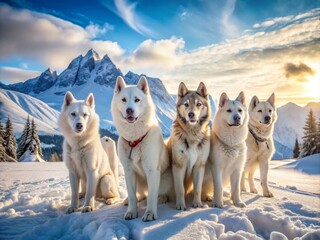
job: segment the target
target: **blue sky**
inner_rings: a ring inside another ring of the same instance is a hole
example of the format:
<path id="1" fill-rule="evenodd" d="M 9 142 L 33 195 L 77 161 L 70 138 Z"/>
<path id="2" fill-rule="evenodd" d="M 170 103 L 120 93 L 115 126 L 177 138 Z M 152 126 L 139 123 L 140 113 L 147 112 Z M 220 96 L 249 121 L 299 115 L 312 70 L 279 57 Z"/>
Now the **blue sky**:
<path id="1" fill-rule="evenodd" d="M 246 0 L 218 0 L 206 1 L 202 0 L 186 1 L 165 0 L 161 1 L 102 0 L 98 1 L 32 1 L 17 0 L 13 1 L 0 1 L 0 81 L 7 83 L 19 82 L 35 76 L 49 67 L 60 72 L 65 69 L 71 60 L 81 54 L 85 54 L 90 48 L 94 48 L 101 56 L 108 54 L 118 67 L 125 73 L 129 70 L 161 78 L 165 83 L 170 92 L 175 92 L 180 81 L 184 81 L 194 87 L 201 80 L 207 84 L 213 93 L 219 94 L 223 89 L 232 87 L 235 82 L 243 83 L 251 88 L 255 90 L 269 86 L 264 98 L 272 91 L 279 92 L 284 102 L 294 100 L 301 104 L 311 100 L 317 100 L 320 95 L 316 92 L 307 100 L 302 100 L 311 86 L 317 86 L 314 78 L 318 77 L 319 55 L 314 49 L 319 49 L 319 32 L 320 0 L 272 0 L 268 1 Z M 293 64 L 298 70 L 298 75 L 287 74 L 287 64 Z M 296 91 L 302 78 L 310 85 L 301 92 Z M 300 74 L 300 70 L 305 69 L 304 64 L 312 70 Z M 232 94 L 237 95 L 238 88 L 232 88 Z"/>

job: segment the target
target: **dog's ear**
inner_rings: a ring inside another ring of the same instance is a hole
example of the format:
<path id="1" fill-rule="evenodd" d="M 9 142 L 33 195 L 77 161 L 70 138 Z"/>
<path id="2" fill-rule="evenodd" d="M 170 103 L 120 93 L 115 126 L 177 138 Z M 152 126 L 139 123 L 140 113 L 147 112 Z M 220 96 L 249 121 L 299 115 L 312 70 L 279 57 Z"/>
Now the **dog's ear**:
<path id="1" fill-rule="evenodd" d="M 64 104 L 65 106 L 69 106 L 71 103 L 75 101 L 75 99 L 71 92 L 69 90 L 65 95 L 64 100 Z"/>
<path id="2" fill-rule="evenodd" d="M 114 88 L 114 93 L 119 93 L 122 89 L 126 87 L 126 84 L 122 76 L 118 76 L 116 81 L 115 90 Z"/>
<path id="3" fill-rule="evenodd" d="M 94 108 L 95 105 L 94 96 L 91 92 L 87 97 L 85 102 L 86 104 L 87 105 L 92 108 Z"/>
<path id="4" fill-rule="evenodd" d="M 206 98 L 208 97 L 208 92 L 206 87 L 204 83 L 202 82 L 201 81 L 196 92 L 203 97 Z"/>
<path id="5" fill-rule="evenodd" d="M 137 85 L 138 88 L 142 90 L 145 94 L 149 94 L 149 89 L 148 82 L 145 76 L 141 76 Z"/>
<path id="6" fill-rule="evenodd" d="M 251 100 L 249 108 L 251 109 L 249 110 L 253 110 L 260 102 L 257 96 L 254 96 Z"/>
<path id="7" fill-rule="evenodd" d="M 275 95 L 273 92 L 267 101 L 271 104 L 274 109 L 275 107 Z"/>
<path id="8" fill-rule="evenodd" d="M 246 105 L 245 101 L 246 101 L 245 95 L 243 91 L 241 91 L 236 99 L 236 101 L 242 102 L 240 103 L 245 106 Z"/>
<path id="9" fill-rule="evenodd" d="M 219 103 L 219 107 L 222 108 L 229 99 L 226 93 L 224 92 L 223 92 L 220 97 Z"/>
<path id="10" fill-rule="evenodd" d="M 182 98 L 183 97 L 188 93 L 188 90 L 186 86 L 182 81 L 179 85 L 178 92 L 178 97 Z"/>

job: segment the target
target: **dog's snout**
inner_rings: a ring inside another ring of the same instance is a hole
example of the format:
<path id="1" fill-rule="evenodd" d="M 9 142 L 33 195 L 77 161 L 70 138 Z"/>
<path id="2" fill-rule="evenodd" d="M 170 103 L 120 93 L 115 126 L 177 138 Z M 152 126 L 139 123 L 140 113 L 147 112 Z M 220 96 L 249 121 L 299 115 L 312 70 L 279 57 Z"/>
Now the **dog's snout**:
<path id="1" fill-rule="evenodd" d="M 234 118 L 233 116 L 235 122 L 239 122 L 241 118 L 237 113 L 235 116 L 234 114 Z"/>
<path id="2" fill-rule="evenodd" d="M 266 122 L 268 122 L 272 119 L 271 118 L 270 116 L 266 116 L 265 119 Z"/>
<path id="3" fill-rule="evenodd" d="M 189 118 L 192 118 L 190 119 L 194 118 L 195 114 L 193 112 L 189 112 L 188 114 Z"/>
<path id="4" fill-rule="evenodd" d="M 134 111 L 132 108 L 128 108 L 127 107 L 126 112 L 128 115 L 133 115 Z"/>
<path id="5" fill-rule="evenodd" d="M 77 130 L 82 130 L 83 126 L 83 124 L 81 123 L 77 123 L 76 126 Z"/>

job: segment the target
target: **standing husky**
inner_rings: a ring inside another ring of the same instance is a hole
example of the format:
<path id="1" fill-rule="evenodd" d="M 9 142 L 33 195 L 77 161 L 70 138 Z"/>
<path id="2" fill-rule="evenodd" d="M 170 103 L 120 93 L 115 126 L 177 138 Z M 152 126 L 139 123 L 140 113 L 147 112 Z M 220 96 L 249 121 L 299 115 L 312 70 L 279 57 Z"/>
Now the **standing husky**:
<path id="1" fill-rule="evenodd" d="M 177 116 L 173 124 L 173 129 L 172 134 L 168 142 L 168 147 L 172 158 L 173 168 L 173 176 L 176 195 L 176 209 L 181 210 L 186 210 L 185 198 L 185 194 L 188 183 L 193 176 L 194 196 L 192 206 L 195 208 L 202 207 L 201 197 L 202 191 L 202 184 L 204 176 L 205 166 L 209 155 L 210 147 L 210 130 L 209 123 L 211 115 L 211 110 L 206 86 L 201 82 L 196 91 L 189 91 L 182 81 L 179 86 L 177 100 Z M 183 183 L 187 183 L 185 187 Z"/>
<path id="2" fill-rule="evenodd" d="M 111 110 L 115 126 L 119 134 L 118 145 L 119 158 L 124 168 L 128 195 L 128 209 L 124 216 L 127 221 L 138 217 L 137 206 L 137 195 L 139 200 L 145 197 L 147 189 L 147 208 L 142 220 L 145 221 L 151 221 L 157 218 L 157 205 L 161 171 L 168 169 L 169 163 L 168 154 L 164 144 L 161 129 L 156 118 L 155 109 L 150 93 L 146 78 L 142 76 L 137 85 L 133 85 L 127 86 L 122 77 L 118 77 L 115 88 L 111 106 Z M 166 184 L 166 188 L 170 188 L 170 184 Z M 160 189 L 165 191 L 168 189 L 162 188 Z"/>
<path id="3" fill-rule="evenodd" d="M 219 108 L 214 118 L 213 123 L 212 135 L 211 140 L 210 161 L 212 165 L 212 169 L 214 188 L 214 192 L 213 207 L 223 208 L 223 186 L 230 182 L 231 186 L 231 198 L 235 206 L 240 207 L 246 207 L 245 203 L 240 198 L 240 181 L 246 158 L 246 152 L 247 150 L 245 141 L 248 134 L 248 115 L 245 103 L 245 96 L 243 92 L 241 92 L 235 101 L 230 100 L 225 92 L 220 97 Z"/>
<path id="4" fill-rule="evenodd" d="M 242 191 L 246 191 L 245 182 L 245 177 L 248 173 L 248 179 L 250 187 L 250 192 L 257 193 L 253 179 L 254 174 L 258 164 L 260 168 L 260 174 L 261 184 L 263 191 L 263 196 L 268 197 L 273 197 L 273 195 L 270 191 L 268 187 L 268 179 L 267 179 L 269 167 L 269 163 L 275 151 L 273 139 L 273 135 L 274 125 L 276 121 L 277 117 L 275 106 L 275 97 L 274 92 L 266 102 L 260 102 L 256 96 L 253 97 L 250 103 L 249 110 L 249 132 L 248 137 L 246 141 L 248 149 L 247 154 L 247 160 L 245 168 L 241 182 L 241 187 Z"/>
<path id="5" fill-rule="evenodd" d="M 59 127 L 65 138 L 63 146 L 63 159 L 69 171 L 70 184 L 72 192 L 71 199 L 71 206 L 67 209 L 67 213 L 71 213 L 77 211 L 79 206 L 79 197 L 85 195 L 85 204 L 81 212 L 89 212 L 95 209 L 95 196 L 107 199 L 106 204 L 113 204 L 118 200 L 119 195 L 114 175 L 109 165 L 108 157 L 101 144 L 99 132 L 99 117 L 95 112 L 94 107 L 95 107 L 93 94 L 89 94 L 85 101 L 77 101 L 70 92 L 67 92 L 64 98 L 64 102 L 62 106 L 62 110 L 58 120 Z M 79 185 L 80 181 L 82 191 L 79 195 Z"/>

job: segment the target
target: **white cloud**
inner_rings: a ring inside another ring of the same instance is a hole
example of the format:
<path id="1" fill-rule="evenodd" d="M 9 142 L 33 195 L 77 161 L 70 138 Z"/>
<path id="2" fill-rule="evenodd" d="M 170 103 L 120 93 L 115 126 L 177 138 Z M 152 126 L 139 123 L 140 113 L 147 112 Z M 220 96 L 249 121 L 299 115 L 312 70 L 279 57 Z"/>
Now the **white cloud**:
<path id="1" fill-rule="evenodd" d="M 107 23 L 106 23 L 102 26 L 101 26 L 97 24 L 92 23 L 94 22 L 90 22 L 90 24 L 85 28 L 89 35 L 92 39 L 96 38 L 98 36 L 105 35 L 109 30 L 113 30 L 114 28 L 113 26 Z"/>
<path id="2" fill-rule="evenodd" d="M 125 1 L 127 0 L 114 0 L 114 1 L 117 11 L 116 13 L 134 30 L 142 35 L 147 36 L 152 36 L 153 34 L 151 30 L 148 27 L 144 26 L 139 17 L 135 11 L 137 4 L 136 2 L 130 4 Z"/>
<path id="3" fill-rule="evenodd" d="M 92 40 L 93 34 L 102 33 L 103 29 L 92 24 L 87 30 L 70 22 L 57 18 L 47 14 L 43 14 L 26 10 L 16 10 L 6 5 L 0 6 L 0 28 L 3 34 L 0 34 L 0 60 L 10 57 L 21 57 L 32 58 L 54 69 L 64 69 L 73 58 L 88 51 L 88 49 L 93 48 L 98 52 L 103 55 L 107 53 L 113 59 L 117 59 L 123 55 L 124 51 L 116 42 Z"/>
<path id="4" fill-rule="evenodd" d="M 182 58 L 182 52 L 184 48 L 185 43 L 183 39 L 179 39 L 172 37 L 173 38 L 154 41 L 150 39 L 146 40 L 139 45 L 128 58 L 124 59 L 121 65 L 121 69 L 125 72 L 129 70 L 134 70 L 141 73 L 147 73 L 153 75 L 165 70 L 172 70 L 176 66 L 181 64 Z"/>
<path id="5" fill-rule="evenodd" d="M 40 75 L 41 73 L 37 71 L 32 71 L 24 70 L 19 68 L 7 67 L 0 67 L 0 81 L 3 83 L 8 84 L 15 83 L 27 80 L 28 79 L 34 78 Z"/>
<path id="6" fill-rule="evenodd" d="M 238 34 L 239 34 L 236 20 L 232 16 L 235 9 L 236 1 L 237 0 L 227 0 L 223 9 L 222 10 L 222 30 L 223 34 L 227 37 L 231 37 L 238 36 Z"/>

